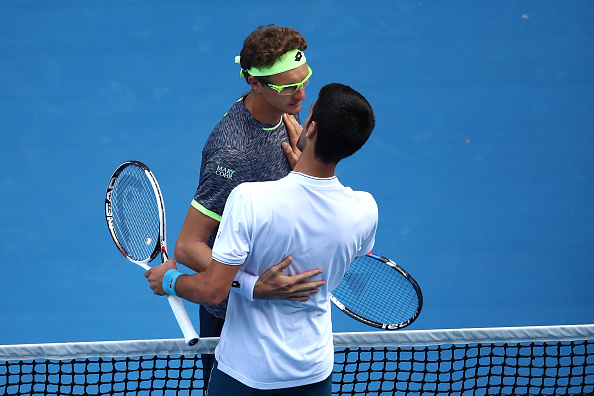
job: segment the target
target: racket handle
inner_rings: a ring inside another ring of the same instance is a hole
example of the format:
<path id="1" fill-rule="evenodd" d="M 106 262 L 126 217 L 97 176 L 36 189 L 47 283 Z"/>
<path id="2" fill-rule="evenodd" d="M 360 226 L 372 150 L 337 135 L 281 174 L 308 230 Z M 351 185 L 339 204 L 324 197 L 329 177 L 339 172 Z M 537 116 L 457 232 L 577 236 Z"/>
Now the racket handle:
<path id="1" fill-rule="evenodd" d="M 180 327 L 184 336 L 185 342 L 188 346 L 193 346 L 199 341 L 199 337 L 194 328 L 181 299 L 172 295 L 168 295 L 168 301 Z M 163 264 L 167 261 L 169 257 L 167 253 L 166 244 L 164 240 L 161 243 L 161 257 Z"/>
<path id="2" fill-rule="evenodd" d="M 167 298 L 170 305 L 180 327 L 183 333 L 186 344 L 190 346 L 195 345 L 199 341 L 199 337 L 194 328 L 189 317 L 181 299 L 177 297 L 169 294 Z"/>

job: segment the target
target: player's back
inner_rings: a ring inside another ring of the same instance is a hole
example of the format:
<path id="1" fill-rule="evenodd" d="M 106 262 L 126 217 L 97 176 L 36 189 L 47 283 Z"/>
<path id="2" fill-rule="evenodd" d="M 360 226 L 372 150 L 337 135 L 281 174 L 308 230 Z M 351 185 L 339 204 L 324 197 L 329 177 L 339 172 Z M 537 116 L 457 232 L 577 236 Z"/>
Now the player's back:
<path id="1" fill-rule="evenodd" d="M 288 255 L 293 256 L 293 263 L 287 272 L 291 274 L 322 267 L 323 272 L 319 277 L 327 282 L 317 294 L 311 295 L 308 302 L 265 300 L 250 301 L 232 292 L 228 305 L 227 318 L 217 353 L 222 369 L 230 375 L 242 375 L 242 381 L 285 379 L 284 383 L 297 375 L 297 380 L 319 375 L 323 377 L 331 369 L 333 356 L 329 291 L 339 283 L 355 256 L 367 254 L 372 249 L 377 221 L 377 205 L 369 193 L 355 191 L 341 185 L 337 178 L 316 178 L 292 171 L 286 178 L 272 182 L 242 184 L 233 191 L 226 206 L 220 229 L 222 236 L 213 249 L 213 257 L 224 263 L 242 259 L 244 271 L 259 275 Z M 298 367 L 298 373 L 284 373 L 285 367 Z M 232 363 L 227 357 L 231 354 L 235 355 Z"/>
<path id="2" fill-rule="evenodd" d="M 243 269 L 261 276 L 272 264 L 278 262 L 288 255 L 293 256 L 293 263 L 286 273 L 293 274 L 316 268 L 322 268 L 324 272 L 321 277 L 326 280 L 327 286 L 331 289 L 337 286 L 352 260 L 364 249 L 370 249 L 372 246 L 363 246 L 375 232 L 375 224 L 377 217 L 377 207 L 370 193 L 358 191 L 342 186 L 337 178 L 327 179 L 320 179 L 297 173 L 294 173 L 278 182 L 253 184 L 245 187 L 250 189 L 253 226 L 249 253 Z"/>

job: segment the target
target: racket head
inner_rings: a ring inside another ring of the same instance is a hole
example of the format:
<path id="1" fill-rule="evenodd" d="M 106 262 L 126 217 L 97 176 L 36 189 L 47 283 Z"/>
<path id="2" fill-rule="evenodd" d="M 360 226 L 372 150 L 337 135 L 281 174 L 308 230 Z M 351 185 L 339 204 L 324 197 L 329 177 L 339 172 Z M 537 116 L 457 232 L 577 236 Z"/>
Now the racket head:
<path id="1" fill-rule="evenodd" d="M 121 253 L 130 260 L 140 265 L 149 263 L 160 253 L 165 253 L 165 212 L 163 198 L 159 186 L 155 177 L 148 167 L 140 161 L 126 161 L 115 170 L 108 183 L 105 200 L 105 215 L 109 231 L 116 246 Z"/>
<path id="2" fill-rule="evenodd" d="M 401 329 L 413 323 L 420 314 L 423 304 L 423 298 L 421 290 L 417 282 L 404 269 L 388 258 L 372 253 L 365 256 L 357 257 L 352 263 L 338 287 L 333 290 L 330 295 L 331 300 L 337 307 L 348 315 L 361 322 L 373 327 L 389 330 Z"/>

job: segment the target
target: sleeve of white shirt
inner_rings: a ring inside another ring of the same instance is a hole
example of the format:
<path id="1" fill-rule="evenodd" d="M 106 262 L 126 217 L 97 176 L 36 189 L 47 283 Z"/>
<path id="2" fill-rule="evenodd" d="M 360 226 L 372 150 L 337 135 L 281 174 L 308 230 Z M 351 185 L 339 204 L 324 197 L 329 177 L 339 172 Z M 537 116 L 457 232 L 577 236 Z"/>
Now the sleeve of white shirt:
<path id="1" fill-rule="evenodd" d="M 226 203 L 212 251 L 212 258 L 219 262 L 228 265 L 242 265 L 245 261 L 250 250 L 252 219 L 250 200 L 244 185 L 240 185 L 231 192 Z"/>
<path id="2" fill-rule="evenodd" d="M 229 234 L 225 232 L 224 241 L 219 243 L 219 249 L 226 249 L 220 246 L 227 246 L 228 252 L 232 252 L 232 257 L 227 256 L 225 264 L 237 265 L 235 259 L 241 259 L 241 265 L 245 260 L 249 251 L 249 234 L 248 230 L 251 225 L 248 221 L 251 216 L 247 217 L 247 209 L 244 205 L 247 201 L 241 193 L 232 193 L 227 201 L 219 229 L 219 232 L 215 241 L 215 246 L 222 235 L 222 227 L 226 230 L 237 230 L 237 232 Z M 232 284 L 230 291 L 238 294 L 246 298 L 251 301 L 253 301 L 254 288 L 259 276 L 248 273 L 240 269 L 237 273 Z M 223 250 L 218 254 L 219 260 L 214 255 L 215 250 L 213 246 L 213 258 L 220 262 L 225 256 L 225 251 Z M 225 226 L 222 225 L 225 220 Z"/>
<path id="3" fill-rule="evenodd" d="M 369 234 L 367 234 L 363 240 L 361 245 L 361 249 L 358 256 L 363 256 L 371 252 L 375 242 L 375 237 L 377 229 L 378 223 L 378 209 L 377 204 L 371 194 L 368 194 L 370 202 L 366 207 L 370 210 L 369 214 L 369 218 L 371 226 Z"/>
<path id="4" fill-rule="evenodd" d="M 248 201 L 242 193 L 233 191 L 228 198 L 219 228 L 219 232 L 215 241 L 215 246 L 217 246 L 217 241 L 224 237 L 223 241 L 219 243 L 217 248 L 219 252 L 215 258 L 215 248 L 213 245 L 213 258 L 222 263 L 233 265 L 237 265 L 236 260 L 240 260 L 242 265 L 249 250 L 251 218 L 248 213 L 248 207 L 245 205 Z M 236 275 L 230 291 L 238 294 L 246 298 L 251 301 L 253 301 L 254 288 L 259 276 L 248 273 L 240 269 Z M 236 230 L 236 232 L 229 234 L 229 230 Z M 226 255 L 226 252 L 231 252 L 230 256 Z M 222 229 L 228 231 L 223 234 Z"/>

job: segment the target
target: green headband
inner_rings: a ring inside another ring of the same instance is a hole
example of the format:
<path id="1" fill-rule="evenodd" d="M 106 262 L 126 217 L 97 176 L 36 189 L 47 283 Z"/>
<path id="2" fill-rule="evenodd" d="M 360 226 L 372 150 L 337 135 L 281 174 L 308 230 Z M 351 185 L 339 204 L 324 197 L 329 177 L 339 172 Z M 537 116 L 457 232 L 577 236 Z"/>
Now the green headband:
<path id="1" fill-rule="evenodd" d="M 248 70 L 240 70 L 240 77 L 244 78 L 245 76 L 244 71 L 255 77 L 268 76 L 280 73 L 298 68 L 306 63 L 306 58 L 303 51 L 297 49 L 289 51 L 278 58 L 272 66 L 268 67 L 264 66 L 260 67 L 252 67 Z M 240 56 L 235 56 L 235 63 L 240 63 Z"/>

